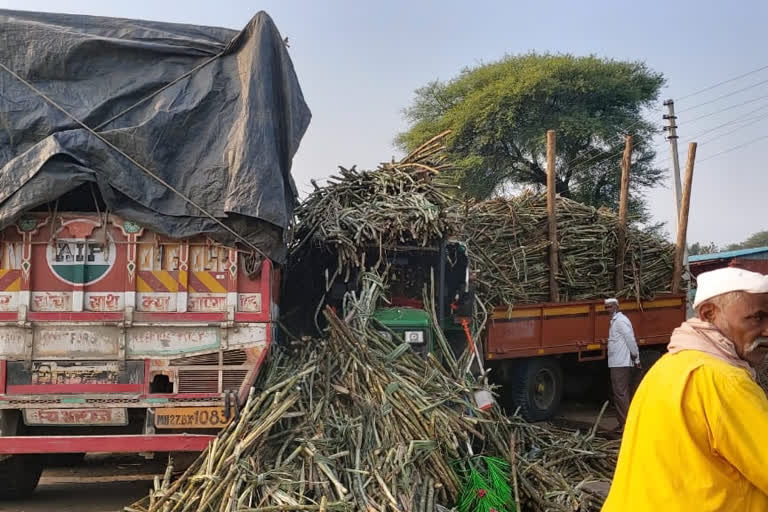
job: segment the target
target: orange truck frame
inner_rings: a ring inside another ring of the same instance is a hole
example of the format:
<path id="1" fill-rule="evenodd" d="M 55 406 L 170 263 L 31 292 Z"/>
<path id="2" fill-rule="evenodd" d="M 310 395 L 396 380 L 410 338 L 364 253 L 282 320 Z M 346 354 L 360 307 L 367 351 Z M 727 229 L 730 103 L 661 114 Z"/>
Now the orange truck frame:
<path id="1" fill-rule="evenodd" d="M 485 338 L 485 359 L 503 385 L 508 408 L 518 408 L 529 419 L 538 420 L 550 418 L 557 410 L 565 388 L 564 370 L 585 363 L 605 360 L 610 318 L 602 300 L 522 305 L 511 308 L 497 308 L 492 312 Z M 620 307 L 632 322 L 644 369 L 648 368 L 665 351 L 672 332 L 686 319 L 686 297 L 682 295 L 666 295 L 647 301 L 621 300 Z"/>

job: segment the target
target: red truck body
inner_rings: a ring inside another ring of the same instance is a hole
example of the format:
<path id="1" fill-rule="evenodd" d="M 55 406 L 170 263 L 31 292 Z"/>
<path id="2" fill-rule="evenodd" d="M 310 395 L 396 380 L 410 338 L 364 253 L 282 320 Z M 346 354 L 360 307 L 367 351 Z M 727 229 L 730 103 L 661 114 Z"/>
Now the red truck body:
<path id="1" fill-rule="evenodd" d="M 217 430 L 228 423 L 246 399 L 273 338 L 273 320 L 277 312 L 278 270 L 267 260 L 249 259 L 246 272 L 246 256 L 203 237 L 183 240 L 169 239 L 112 215 L 53 213 L 34 214 L 3 230 L 0 242 L 0 413 L 6 413 L 1 423 L 0 454 L 41 453 L 189 451 L 203 450 Z"/>
<path id="2" fill-rule="evenodd" d="M 602 300 L 522 305 L 513 309 L 499 308 L 494 311 L 487 332 L 485 350 L 487 360 L 493 360 L 567 354 L 576 354 L 580 360 L 603 359 L 605 355 L 610 319 Z M 685 320 L 686 314 L 685 296 L 680 295 L 659 297 L 650 301 L 639 302 L 628 300 L 620 302 L 621 309 L 631 321 L 639 347 L 666 345 L 673 330 Z"/>
<path id="3" fill-rule="evenodd" d="M 579 396 L 592 387 L 602 373 L 596 362 L 606 358 L 610 318 L 602 300 L 521 305 L 512 309 L 502 308 L 495 309 L 487 327 L 484 348 L 486 361 L 493 369 L 492 375 L 503 388 L 502 397 L 508 410 L 518 410 L 529 419 L 540 420 L 551 418 L 557 411 L 562 397 L 566 391 Z M 661 354 L 669 340 L 672 332 L 686 319 L 686 300 L 684 295 L 667 295 L 648 301 L 637 302 L 630 300 L 620 301 L 621 308 L 632 323 L 644 368 L 648 368 Z M 601 384 L 598 388 L 603 394 L 608 387 Z"/>

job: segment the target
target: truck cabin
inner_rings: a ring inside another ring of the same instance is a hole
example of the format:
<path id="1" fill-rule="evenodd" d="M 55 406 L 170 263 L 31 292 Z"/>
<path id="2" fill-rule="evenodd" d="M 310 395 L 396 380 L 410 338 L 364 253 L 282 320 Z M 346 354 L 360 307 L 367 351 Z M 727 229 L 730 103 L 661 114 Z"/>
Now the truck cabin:
<path id="1" fill-rule="evenodd" d="M 471 317 L 474 298 L 469 281 L 469 263 L 466 246 L 459 241 L 447 240 L 435 246 L 425 247 L 409 247 L 369 248 L 366 254 L 366 261 L 380 262 L 378 269 L 385 269 L 388 277 L 387 288 L 374 314 L 374 318 L 382 324 L 385 337 L 395 335 L 411 345 L 414 351 L 424 355 L 434 349 L 434 335 L 431 314 L 424 302 L 424 291 L 428 292 L 433 275 L 435 284 L 435 309 L 440 327 L 446 331 L 456 326 L 455 320 L 460 317 Z M 354 289 L 359 279 L 359 273 L 345 282 L 336 282 L 330 291 L 328 302 L 331 306 L 340 307 L 345 294 Z"/>

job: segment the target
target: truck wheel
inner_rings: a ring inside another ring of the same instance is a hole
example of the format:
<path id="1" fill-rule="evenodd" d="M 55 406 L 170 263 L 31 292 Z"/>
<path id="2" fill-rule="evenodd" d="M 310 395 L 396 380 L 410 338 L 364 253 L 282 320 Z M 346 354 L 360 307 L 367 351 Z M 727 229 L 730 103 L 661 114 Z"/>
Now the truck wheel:
<path id="1" fill-rule="evenodd" d="M 53 467 L 71 467 L 79 465 L 83 462 L 86 454 L 84 453 L 63 453 L 59 454 L 52 454 L 47 457 L 46 466 Z"/>
<path id="2" fill-rule="evenodd" d="M 645 350 L 640 352 L 640 358 L 642 369 L 639 373 L 639 378 L 638 376 L 635 385 L 639 386 L 640 381 L 642 380 L 653 365 L 662 357 L 662 353 L 657 350 Z"/>
<path id="3" fill-rule="evenodd" d="M 38 455 L 14 455 L 0 461 L 0 499 L 18 499 L 29 495 L 34 491 L 38 484 L 43 468 L 43 458 Z"/>
<path id="4" fill-rule="evenodd" d="M 566 372 L 564 379 L 564 395 L 568 398 L 576 398 L 580 399 L 585 397 L 594 384 L 594 376 L 585 374 L 577 375 L 573 375 Z"/>
<path id="5" fill-rule="evenodd" d="M 645 350 L 640 352 L 640 359 L 644 374 L 662 357 L 662 353 L 657 350 Z"/>
<path id="6" fill-rule="evenodd" d="M 563 393 L 563 375 L 559 360 L 552 358 L 533 358 L 521 362 L 513 376 L 513 399 L 515 408 L 519 407 L 521 416 L 530 421 L 539 421 L 547 419 L 553 416 L 559 407 Z"/>

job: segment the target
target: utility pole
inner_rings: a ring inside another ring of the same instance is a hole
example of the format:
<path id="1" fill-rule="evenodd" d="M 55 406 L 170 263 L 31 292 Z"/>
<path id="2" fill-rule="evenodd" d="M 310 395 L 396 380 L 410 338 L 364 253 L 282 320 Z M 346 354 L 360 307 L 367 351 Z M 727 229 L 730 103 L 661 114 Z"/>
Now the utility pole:
<path id="1" fill-rule="evenodd" d="M 668 110 L 668 114 L 662 117 L 668 121 L 668 126 L 663 128 L 668 132 L 667 140 L 669 140 L 671 148 L 673 165 L 673 177 L 675 197 L 675 203 L 676 219 L 678 226 L 680 222 L 682 194 L 682 189 L 678 145 L 677 126 L 676 121 L 677 117 L 674 110 L 674 101 L 668 98 L 664 103 Z M 688 252 L 686 246 L 683 250 L 683 264 L 686 269 L 688 268 Z M 688 280 L 688 275 L 686 272 L 686 280 Z"/>
<path id="2" fill-rule="evenodd" d="M 684 257 L 687 246 L 687 232 L 691 193 L 693 173 L 697 147 L 697 143 L 691 142 L 689 145 L 686 170 L 684 187 L 682 191 L 681 211 L 678 220 L 677 236 L 674 267 L 673 274 L 673 281 L 671 285 L 672 293 L 677 294 L 680 290 L 680 283 L 685 265 Z"/>
<path id="3" fill-rule="evenodd" d="M 626 230 L 628 205 L 629 183 L 632 150 L 633 146 L 633 139 L 631 135 L 627 135 L 625 139 L 625 147 L 621 165 L 622 171 L 620 190 L 619 211 L 619 226 L 617 246 L 615 285 L 617 293 L 624 288 L 624 269 L 626 246 Z"/>
<path id="4" fill-rule="evenodd" d="M 667 139 L 670 143 L 672 152 L 673 170 L 673 177 L 675 197 L 676 212 L 676 216 L 679 220 L 681 203 L 681 192 L 682 188 L 681 181 L 680 166 L 678 150 L 678 141 L 676 119 L 674 108 L 674 101 L 668 98 L 664 103 L 668 110 L 668 114 L 662 117 L 668 121 L 668 126 L 664 127 L 668 134 Z"/>
<path id="5" fill-rule="evenodd" d="M 547 201 L 548 225 L 548 231 L 550 246 L 549 250 L 550 282 L 550 302 L 559 302 L 559 289 L 557 279 L 557 275 L 559 271 L 558 258 L 557 226 L 556 219 L 556 134 L 555 130 L 547 130 Z"/>

